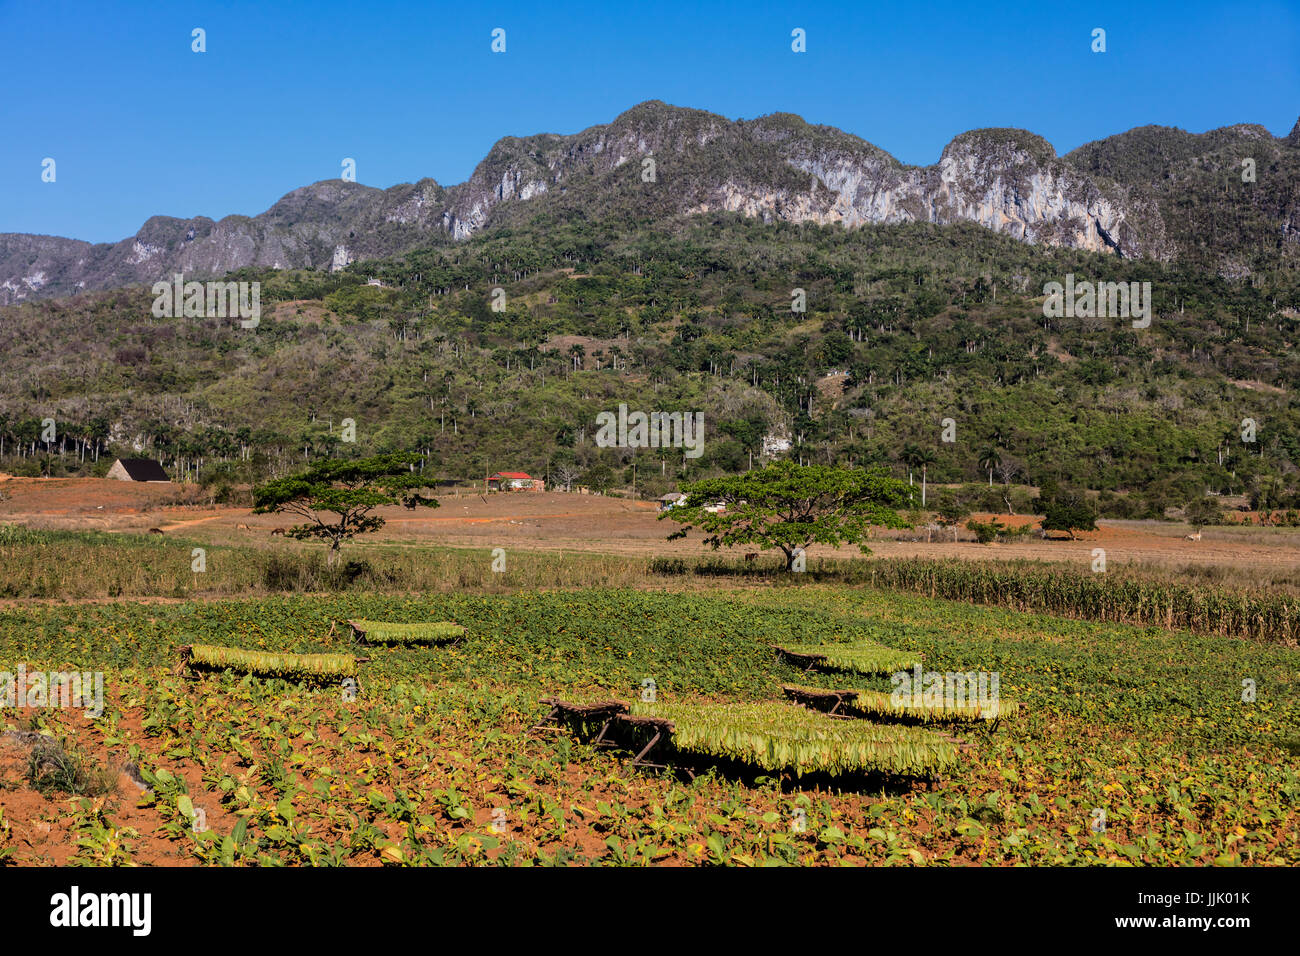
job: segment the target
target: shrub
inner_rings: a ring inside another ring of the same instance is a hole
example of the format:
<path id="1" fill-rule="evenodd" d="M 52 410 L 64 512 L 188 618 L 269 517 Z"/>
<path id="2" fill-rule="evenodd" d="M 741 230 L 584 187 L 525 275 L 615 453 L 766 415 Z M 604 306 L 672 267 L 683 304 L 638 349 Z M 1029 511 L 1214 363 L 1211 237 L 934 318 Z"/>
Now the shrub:
<path id="1" fill-rule="evenodd" d="M 688 573 L 687 563 L 683 558 L 655 557 L 649 563 L 649 571 L 654 574 L 667 575 L 684 575 Z"/>
<path id="2" fill-rule="evenodd" d="M 1212 498 L 1202 496 L 1190 500 L 1184 507 L 1184 517 L 1193 527 L 1198 529 L 1206 525 L 1218 525 L 1223 523 L 1224 518 L 1222 509 L 1218 501 Z"/>
<path id="3" fill-rule="evenodd" d="M 63 743 L 49 738 L 42 738 L 35 743 L 28 755 L 27 778 L 30 788 L 43 795 L 58 794 L 99 796 L 110 792 L 115 786 L 115 776 L 105 768 L 98 767 L 78 751 L 66 749 Z"/>

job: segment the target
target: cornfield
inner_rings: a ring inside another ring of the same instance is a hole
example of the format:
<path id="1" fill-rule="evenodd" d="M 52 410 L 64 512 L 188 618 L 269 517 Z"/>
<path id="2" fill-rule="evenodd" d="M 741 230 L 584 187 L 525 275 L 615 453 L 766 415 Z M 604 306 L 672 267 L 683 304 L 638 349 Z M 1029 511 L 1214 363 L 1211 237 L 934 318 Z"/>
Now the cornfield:
<path id="1" fill-rule="evenodd" d="M 674 723 L 673 744 L 679 750 L 716 758 L 736 760 L 769 771 L 793 770 L 796 775 L 819 772 L 833 775 L 854 772 L 878 772 L 914 776 L 930 775 L 954 767 L 959 761 L 958 745 L 926 730 L 898 725 L 881 725 L 835 719 L 805 708 L 777 703 L 679 704 L 633 702 L 632 715 L 667 719 Z"/>
<path id="2" fill-rule="evenodd" d="M 983 564 L 958 561 L 929 561 L 913 559 L 883 559 L 870 562 L 866 582 L 878 587 L 923 593 L 933 597 L 991 605 L 1023 611 L 1040 611 L 1081 619 L 1185 629 L 1196 632 L 1240 637 L 1295 647 L 1300 637 L 1300 599 L 1283 593 L 1248 592 L 1124 578 L 1114 574 L 1094 574 L 1039 566 L 1034 562 Z"/>
<path id="3" fill-rule="evenodd" d="M 337 654 L 300 654 L 265 652 L 201 644 L 194 644 L 181 651 L 188 663 L 199 666 L 233 670 L 265 676 L 330 678 L 355 676 L 358 664 L 352 656 Z"/>
<path id="4" fill-rule="evenodd" d="M 453 622 L 409 623 L 377 622 L 364 620 L 352 620 L 348 622 L 352 627 L 354 632 L 361 640 L 372 643 L 412 644 L 448 642 L 461 639 L 466 634 L 466 627 Z"/>
<path id="5" fill-rule="evenodd" d="M 891 673 L 912 668 L 919 662 L 919 656 L 914 653 L 900 651 L 879 645 L 864 642 L 853 644 L 783 644 L 779 650 L 786 653 L 821 659 L 816 663 L 836 669 L 864 675 Z"/>

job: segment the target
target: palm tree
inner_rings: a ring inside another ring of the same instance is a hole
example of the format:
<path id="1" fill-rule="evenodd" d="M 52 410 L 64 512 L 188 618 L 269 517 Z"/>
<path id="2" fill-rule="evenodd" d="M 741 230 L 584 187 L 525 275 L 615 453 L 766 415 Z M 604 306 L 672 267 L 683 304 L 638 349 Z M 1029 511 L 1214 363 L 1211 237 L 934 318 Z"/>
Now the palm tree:
<path id="1" fill-rule="evenodd" d="M 919 466 L 922 453 L 919 447 L 911 442 L 907 442 L 903 447 L 900 453 L 900 460 L 908 467 L 909 486 L 913 484 L 913 470 Z"/>
<path id="2" fill-rule="evenodd" d="M 992 444 L 984 448 L 980 453 L 979 462 L 979 466 L 987 470 L 989 478 L 989 487 L 992 488 L 993 484 L 993 472 L 1001 463 L 1001 459 L 997 450 Z"/>
<path id="3" fill-rule="evenodd" d="M 922 507 L 924 508 L 926 504 L 926 483 L 928 466 L 936 462 L 937 458 L 936 454 L 931 449 L 922 449 L 918 455 L 917 462 L 922 471 Z"/>
<path id="4" fill-rule="evenodd" d="M 583 366 L 583 362 L 586 355 L 586 350 L 580 343 L 574 343 L 570 349 L 570 357 L 572 370 L 580 370 Z"/>

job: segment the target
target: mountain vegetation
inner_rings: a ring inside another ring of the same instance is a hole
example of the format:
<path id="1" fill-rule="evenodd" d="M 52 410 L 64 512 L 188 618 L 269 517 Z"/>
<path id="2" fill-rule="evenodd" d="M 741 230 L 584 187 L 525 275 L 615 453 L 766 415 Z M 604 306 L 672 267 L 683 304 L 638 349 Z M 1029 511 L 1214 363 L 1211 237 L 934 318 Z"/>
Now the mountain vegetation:
<path id="1" fill-rule="evenodd" d="M 832 172 L 850 161 L 888 177 L 914 173 L 868 143 L 784 114 L 746 122 L 646 103 L 609 125 L 573 136 L 501 141 L 468 184 L 486 211 L 474 226 L 405 234 L 413 247 L 393 255 L 310 268 L 242 267 L 225 278 L 261 282 L 262 320 L 251 330 L 233 319 L 155 318 L 148 286 L 134 285 L 53 298 L 30 297 L 0 310 L 0 469 L 19 474 L 102 474 L 117 454 L 147 454 L 221 495 L 328 460 L 410 452 L 424 481 L 480 481 L 495 470 L 523 470 L 558 484 L 657 496 L 685 482 L 748 471 L 780 452 L 800 464 L 884 467 L 912 485 L 915 506 L 933 485 L 964 485 L 947 510 L 1027 511 L 1036 501 L 1029 487 L 1049 482 L 1103 515 L 1155 517 L 1208 493 L 1248 495 L 1259 508 L 1300 504 L 1300 364 L 1295 348 L 1300 310 L 1300 142 L 1245 125 L 1198 135 L 1149 126 L 1056 157 L 1047 142 L 1017 130 L 977 131 L 954 139 L 943 160 L 966 164 L 974 193 L 1082 176 L 1096 187 L 1097 226 L 1111 200 L 1127 202 L 1130 250 L 986 228 L 976 222 L 788 220 L 810 163 L 841 187 L 819 209 L 862 198 Z M 673 447 L 611 448 L 596 444 L 596 416 L 624 404 L 645 412 L 703 412 L 705 453 L 696 459 Z M 1044 316 L 1044 286 L 1067 280 L 1151 284 L 1151 323 L 1144 329 L 1125 318 Z M 267 213 L 280 229 L 329 218 L 342 229 L 351 221 L 310 189 Z M 637 137 L 654 139 L 660 190 L 634 189 L 642 166 L 606 154 Z M 747 202 L 710 206 L 726 183 L 759 183 L 783 196 L 770 215 Z M 521 183 L 556 183 L 566 184 L 523 199 Z M 1242 182 L 1242 152 L 1255 160 L 1255 182 Z"/>

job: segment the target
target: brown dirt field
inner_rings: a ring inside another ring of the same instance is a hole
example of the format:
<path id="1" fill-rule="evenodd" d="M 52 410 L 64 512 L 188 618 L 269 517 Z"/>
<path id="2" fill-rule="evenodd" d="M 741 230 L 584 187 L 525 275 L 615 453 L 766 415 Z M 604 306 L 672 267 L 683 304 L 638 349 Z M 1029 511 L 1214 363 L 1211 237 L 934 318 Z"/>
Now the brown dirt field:
<path id="1" fill-rule="evenodd" d="M 45 520 L 47 528 L 74 528 L 84 530 L 111 530 L 131 527 L 165 510 L 191 507 L 203 496 L 196 487 L 169 483 L 136 483 L 112 479 L 74 478 L 65 479 L 9 478 L 4 484 L 5 499 L 0 502 L 0 520 L 14 520 L 35 526 L 34 521 Z"/>
<path id="2" fill-rule="evenodd" d="M 371 539 L 378 543 L 587 552 L 644 556 L 651 554 L 688 556 L 705 553 L 697 535 L 671 543 L 664 539 L 677 525 L 659 519 L 655 502 L 563 492 L 467 493 L 440 496 L 438 509 L 380 508 L 388 526 Z M 963 528 L 957 543 L 948 529 L 934 532 L 928 543 L 924 526 L 907 532 L 879 532 L 870 545 L 875 556 L 892 557 L 960 558 L 970 560 L 1034 559 L 1090 564 L 1094 547 L 1104 547 L 1108 563 L 1152 563 L 1166 567 L 1187 565 L 1260 566 L 1275 571 L 1300 571 L 1300 529 L 1239 526 L 1205 528 L 1201 542 L 1184 541 L 1189 526 L 1175 522 L 1102 520 L 1096 532 L 1079 533 L 1078 540 L 1041 540 L 1035 535 L 1014 543 L 977 544 Z M 154 527 L 190 538 L 228 544 L 267 542 L 271 528 L 295 524 L 290 515 L 252 515 L 247 509 L 199 504 L 198 490 L 180 485 L 145 485 L 106 479 L 12 479 L 3 483 L 8 499 L 0 502 L 0 522 L 14 522 L 37 528 L 140 533 Z M 831 549 L 815 545 L 809 557 L 857 555 L 856 548 Z M 1037 523 L 1035 516 L 998 516 L 1001 523 L 1017 526 Z M 973 515 L 987 521 L 992 515 Z"/>
<path id="3" fill-rule="evenodd" d="M 29 788 L 26 771 L 32 746 L 0 733 L 0 805 L 13 829 L 14 863 L 19 865 L 64 866 L 77 853 L 78 834 L 73 828 L 78 797 L 45 796 Z M 97 733 L 78 732 L 74 718 L 58 729 L 65 744 L 99 767 L 116 773 L 116 784 L 108 794 L 87 799 L 100 803 L 114 827 L 134 829 L 132 860 L 138 865 L 194 865 L 196 859 L 161 829 L 161 819 L 156 811 L 138 806 L 143 787 L 122 770 L 127 758 L 125 746 L 110 753 Z M 236 819 L 221 804 L 221 793 L 205 786 L 199 768 L 171 765 L 167 768 L 185 779 L 195 807 L 205 809 L 208 827 L 227 833 L 232 830 Z M 128 713 L 119 726 L 126 733 L 143 737 L 143 713 Z M 11 714 L 19 724 L 28 723 L 34 712 L 19 710 Z"/>
<path id="4" fill-rule="evenodd" d="M 308 324 L 321 324 L 327 320 L 335 318 L 333 314 L 326 309 L 317 300 L 288 300 L 277 304 L 271 314 L 272 318 L 277 321 L 291 321 Z"/>

